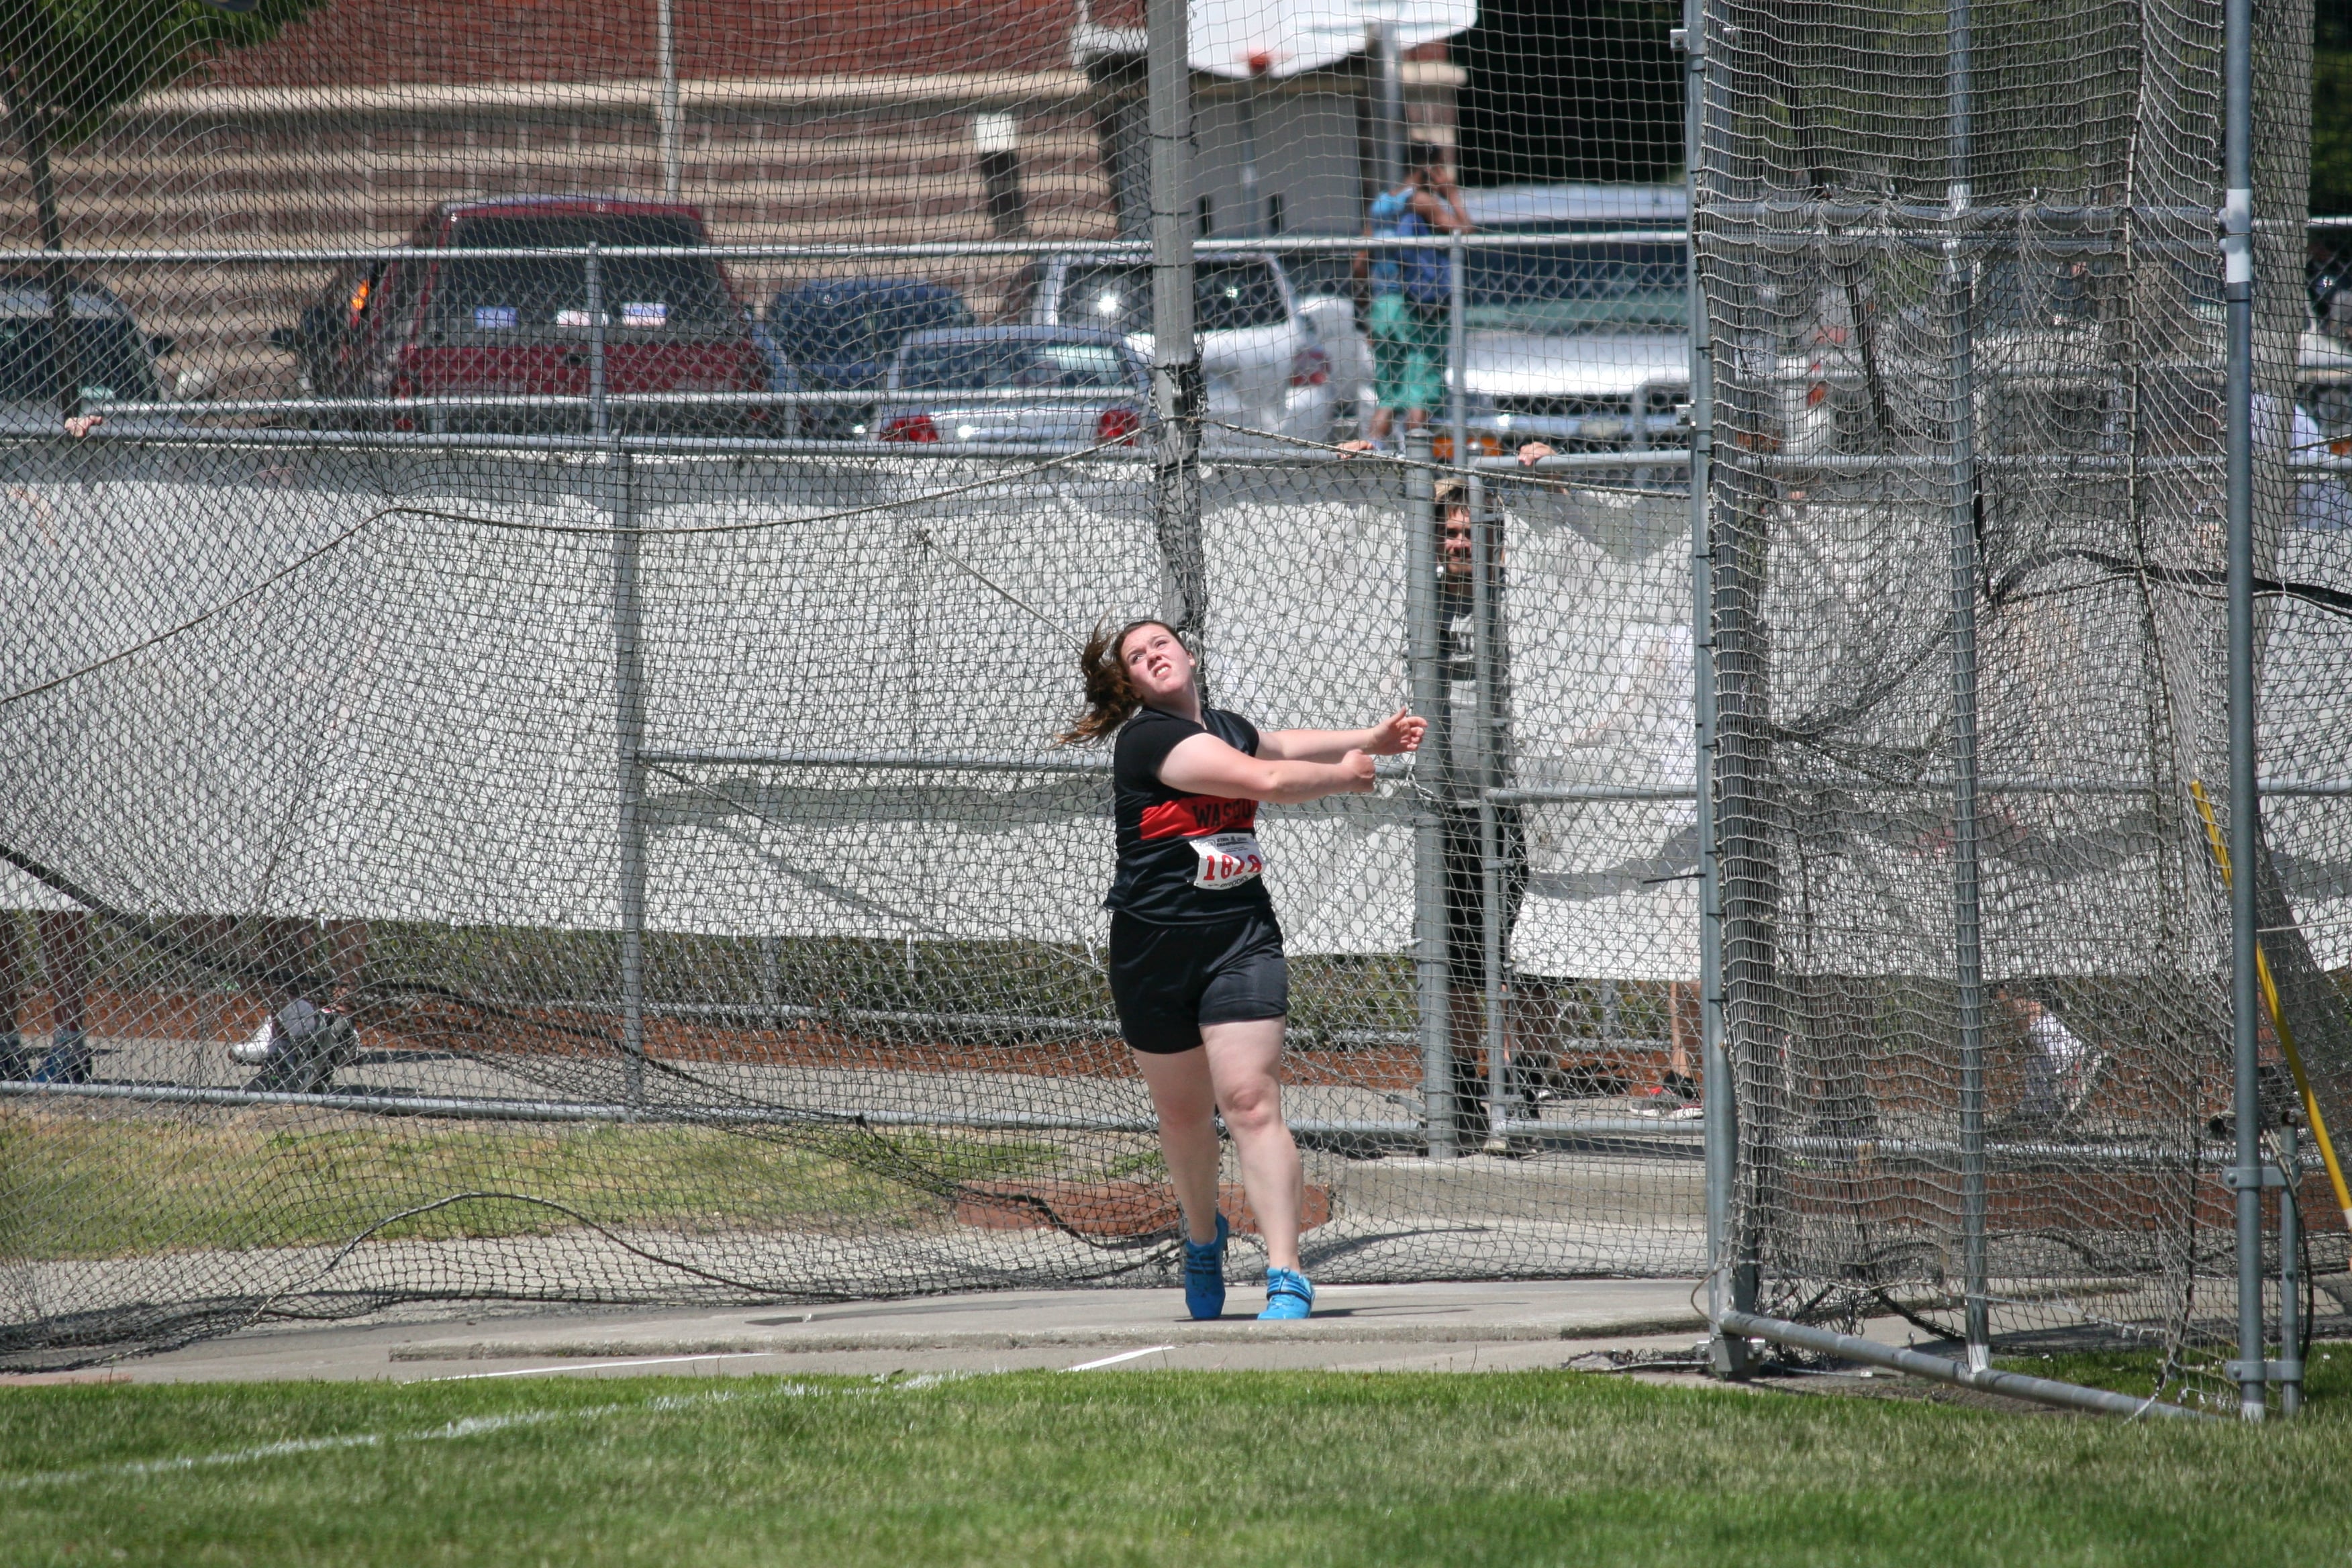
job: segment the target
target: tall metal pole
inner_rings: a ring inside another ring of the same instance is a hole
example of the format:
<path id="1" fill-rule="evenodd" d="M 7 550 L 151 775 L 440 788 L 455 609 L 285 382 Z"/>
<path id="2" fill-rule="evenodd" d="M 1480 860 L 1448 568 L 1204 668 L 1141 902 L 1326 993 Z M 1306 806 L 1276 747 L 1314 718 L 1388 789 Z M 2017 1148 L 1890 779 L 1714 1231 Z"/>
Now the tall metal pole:
<path id="1" fill-rule="evenodd" d="M 656 0 L 657 89 L 657 132 L 664 200 L 678 202 L 682 185 L 682 135 L 674 26 L 674 0 Z"/>
<path id="2" fill-rule="evenodd" d="M 599 441 L 608 440 L 611 435 L 608 397 L 609 386 L 606 325 L 600 247 L 592 241 L 584 259 L 584 291 L 589 336 L 588 390 L 591 436 Z"/>
<path id="3" fill-rule="evenodd" d="M 2263 1353 L 2257 953 L 2259 806 L 2257 795 L 2254 666 L 2252 474 L 2252 0 L 2226 0 L 2224 14 L 2224 196 L 2222 248 L 2226 322 L 2226 468 L 2227 689 L 2231 858 L 2241 873 L 2231 879 L 2231 1015 L 2234 1071 L 2239 1355 L 2233 1372 L 2240 1387 L 2242 1415 L 2261 1420 L 2266 1405 Z"/>
<path id="4" fill-rule="evenodd" d="M 1375 72 L 1378 176 L 1382 190 L 1393 189 L 1403 179 L 1403 150 L 1405 118 L 1402 91 L 1401 53 L 1394 0 L 1374 0 L 1367 22 L 1368 44 Z"/>
<path id="5" fill-rule="evenodd" d="M 1473 622 L 1475 627 L 1472 784 L 1477 812 L 1481 886 L 1483 1014 L 1491 1148 L 1500 1142 L 1510 1103 L 1507 1079 L 1508 1039 L 1506 1009 L 1506 973 L 1507 957 L 1507 876 L 1499 808 L 1486 792 L 1503 785 L 1503 653 L 1502 553 L 1499 525 L 1475 475 L 1465 486 L 1472 523 Z"/>
<path id="6" fill-rule="evenodd" d="M 600 460 L 605 509 L 613 523 L 614 626 L 618 853 L 617 904 L 621 935 L 620 971 L 623 1063 L 629 1105 L 641 1106 L 645 1094 L 646 944 L 647 865 L 646 829 L 643 816 L 646 707 L 640 587 L 641 535 L 637 527 L 633 470 L 629 455 L 620 448 L 609 417 L 607 348 L 601 255 L 592 244 L 585 260 L 585 296 L 590 335 L 589 385 L 591 436 L 607 444 Z"/>
<path id="7" fill-rule="evenodd" d="M 2278 1228 L 2280 1254 L 2280 1356 L 2276 1367 L 2281 1415 L 2296 1415 L 2303 1405 L 2302 1314 L 2299 1205 L 2302 1171 L 2298 1131 L 2290 1120 L 2278 1130 L 2278 1155 L 2284 1180 L 2280 1194 Z"/>
<path id="8" fill-rule="evenodd" d="M 1958 231 L 1972 200 L 1972 0 L 1949 0 L 1948 17 L 1948 205 L 1951 227 L 1944 245 L 1945 309 L 1952 337 L 1948 400 L 1950 434 L 1948 513 L 1952 708 L 1954 980 L 1958 1038 L 1958 1127 L 1966 1342 L 1970 1365 L 1980 1371 L 1990 1363 L 1988 1298 L 1985 1042 L 1978 798 L 1978 671 L 1976 604 L 1979 574 L 1976 494 L 1971 262 Z"/>
<path id="9" fill-rule="evenodd" d="M 1265 232 L 1262 223 L 1263 205 L 1260 190 L 1255 101 L 1256 77 L 1254 73 L 1236 91 L 1235 100 L 1243 153 L 1237 175 L 1244 219 L 1238 232 L 1243 237 L 1257 237 Z"/>
<path id="10" fill-rule="evenodd" d="M 1187 28 L 1187 0 L 1147 0 L 1147 77 L 1153 304 L 1152 386 L 1159 427 L 1155 460 L 1154 531 L 1162 565 L 1162 616 L 1198 650 L 1206 629 L 1207 585 L 1201 527 L 1198 455 L 1205 393 L 1195 335 L 1191 85 Z"/>
<path id="11" fill-rule="evenodd" d="M 1447 968 L 1444 807 L 1451 787 L 1446 689 L 1440 656 L 1438 558 L 1430 445 L 1425 428 L 1407 431 L 1403 521 L 1407 578 L 1407 635 L 1409 685 L 1413 708 L 1430 720 L 1432 730 L 1414 763 L 1414 952 L 1428 1157 L 1452 1159 L 1457 1152 L 1452 1083 L 1451 1012 Z"/>
<path id="12" fill-rule="evenodd" d="M 1714 557 L 1709 511 L 1714 401 L 1711 324 L 1697 249 L 1706 129 L 1706 60 L 1705 0 L 1685 0 L 1686 216 L 1691 372 L 1690 537 L 1696 771 L 1696 826 L 1700 849 L 1698 941 L 1709 1321 L 1718 1325 L 1726 1310 L 1752 1311 L 1756 1303 L 1755 1273 L 1739 1268 L 1736 1256 L 1737 1088 L 1724 1028 L 1723 910 L 1714 778 L 1717 742 L 1713 616 Z M 1747 1338 L 1717 1329 L 1710 1359 L 1718 1373 L 1738 1377 L 1751 1369 Z"/>
<path id="13" fill-rule="evenodd" d="M 1447 255 L 1449 269 L 1447 388 L 1451 458 L 1466 488 L 1471 471 L 1471 457 L 1467 447 L 1466 353 L 1466 258 L 1464 234 L 1457 230 L 1449 236 Z"/>

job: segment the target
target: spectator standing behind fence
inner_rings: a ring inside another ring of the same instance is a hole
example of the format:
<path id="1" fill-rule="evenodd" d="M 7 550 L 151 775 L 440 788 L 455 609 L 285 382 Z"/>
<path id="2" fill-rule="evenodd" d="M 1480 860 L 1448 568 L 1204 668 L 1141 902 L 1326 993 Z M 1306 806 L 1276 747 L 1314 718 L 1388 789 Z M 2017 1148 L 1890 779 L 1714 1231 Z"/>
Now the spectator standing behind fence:
<path id="1" fill-rule="evenodd" d="M 1370 433 L 1375 444 L 1390 439 L 1397 412 L 1403 411 L 1409 427 L 1423 427 L 1444 395 L 1451 292 L 1448 255 L 1437 247 L 1388 247 L 1357 255 L 1355 276 L 1370 279 L 1369 326 L 1374 358 L 1376 405 Z M 1444 150 L 1432 142 L 1413 142 L 1404 182 L 1372 201 L 1367 231 L 1375 238 L 1405 238 L 1468 232 L 1473 227 Z"/>
<path id="2" fill-rule="evenodd" d="M 1447 698 L 1444 763 L 1452 779 L 1440 807 L 1444 848 L 1450 1035 L 1454 1052 L 1453 1091 L 1458 1125 L 1474 1135 L 1488 1119 L 1489 1083 L 1484 1030 L 1486 949 L 1484 847 L 1475 791 L 1485 786 L 1483 750 L 1477 731 L 1480 628 L 1477 616 L 1474 518 L 1468 487 L 1460 478 L 1442 479 L 1434 491 L 1442 531 L 1439 589 L 1440 665 Z M 1505 805 L 1496 810 L 1503 895 L 1501 938 L 1505 954 L 1527 888 L 1527 861 L 1518 810 Z M 1496 647 L 1494 712 L 1498 725 L 1507 718 L 1507 666 L 1505 649 Z M 1500 640 L 1503 564 L 1498 541 L 1494 570 L 1493 634 Z M 1513 1060 L 1507 1068 L 1507 1090 L 1516 1097 L 1527 1092 L 1528 1065 Z M 1491 741 L 1500 750 L 1504 735 L 1500 728 Z"/>
<path id="3" fill-rule="evenodd" d="M 1151 1094 L 1184 1234 L 1184 1284 L 1188 1310 L 1197 1320 L 1222 1315 L 1227 1219 L 1218 1211 L 1220 1144 L 1213 1116 L 1222 1111 L 1268 1256 L 1266 1319 L 1307 1318 L 1315 1292 L 1298 1266 L 1302 1164 L 1282 1113 L 1278 1076 L 1287 1006 L 1286 963 L 1254 828 L 1259 803 L 1296 804 L 1374 788 L 1373 756 L 1416 750 L 1427 725 L 1403 710 L 1364 731 L 1258 731 L 1248 720 L 1201 702 L 1192 655 L 1166 624 L 1150 619 L 1095 634 L 1080 656 L 1086 706 L 1064 743 L 1115 742 L 1113 775 L 1117 868 L 1106 905 L 1112 912 L 1107 970 L 1120 1028 Z"/>

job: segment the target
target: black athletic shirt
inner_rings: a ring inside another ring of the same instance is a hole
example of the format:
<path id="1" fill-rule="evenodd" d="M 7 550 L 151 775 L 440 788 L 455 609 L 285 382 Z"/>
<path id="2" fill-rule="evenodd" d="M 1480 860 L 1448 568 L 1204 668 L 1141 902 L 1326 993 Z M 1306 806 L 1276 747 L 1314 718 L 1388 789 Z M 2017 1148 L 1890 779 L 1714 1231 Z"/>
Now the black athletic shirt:
<path id="1" fill-rule="evenodd" d="M 1256 755 L 1260 733 L 1248 721 L 1228 711 L 1207 707 L 1201 724 L 1147 706 L 1139 710 L 1117 733 L 1114 767 L 1117 869 L 1105 908 L 1160 925 L 1203 923 L 1254 912 L 1273 913 L 1255 836 L 1256 801 L 1186 794 L 1162 784 L 1159 773 L 1170 752 L 1183 741 L 1206 731 L 1248 755 Z"/>

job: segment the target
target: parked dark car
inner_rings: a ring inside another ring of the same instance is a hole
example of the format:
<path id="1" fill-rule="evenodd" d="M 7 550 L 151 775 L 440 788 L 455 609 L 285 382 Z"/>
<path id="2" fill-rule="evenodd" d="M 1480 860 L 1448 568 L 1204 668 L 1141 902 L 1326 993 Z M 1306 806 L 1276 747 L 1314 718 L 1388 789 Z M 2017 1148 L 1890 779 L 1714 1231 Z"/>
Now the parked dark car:
<path id="1" fill-rule="evenodd" d="M 173 351 L 171 338 L 142 333 L 127 306 L 106 287 L 85 279 L 73 289 L 72 335 L 81 402 L 89 413 L 104 414 L 111 404 L 155 402 L 163 396 L 153 360 Z M 54 410 L 58 388 L 50 297 L 46 282 L 37 275 L 0 276 L 0 406 Z"/>
<path id="2" fill-rule="evenodd" d="M 796 369 L 805 390 L 879 393 L 900 346 L 915 332 L 971 328 L 975 319 L 962 297 L 948 285 L 904 279 L 825 279 L 779 290 L 769 306 L 765 324 L 786 360 Z M 812 405 L 803 412 L 806 432 L 835 437 L 864 436 L 870 426 L 872 405 L 868 402 Z"/>
<path id="3" fill-rule="evenodd" d="M 292 327 L 271 334 L 274 344 L 299 354 L 306 392 L 319 398 L 399 399 L 463 395 L 584 396 L 590 390 L 591 338 L 585 257 L 467 258 L 467 250 L 590 246 L 704 247 L 709 240 L 699 211 L 688 205 L 596 197 L 526 196 L 443 204 L 415 228 L 402 253 L 345 271 Z M 751 321 L 715 257 L 600 258 L 608 392 L 614 395 L 761 394 L 772 389 L 772 374 Z M 381 416 L 330 414 L 320 422 L 456 431 L 575 432 L 587 428 L 588 412 L 578 406 L 393 410 Z M 715 402 L 614 406 L 613 423 L 625 431 L 716 435 L 781 435 L 763 403 Z"/>

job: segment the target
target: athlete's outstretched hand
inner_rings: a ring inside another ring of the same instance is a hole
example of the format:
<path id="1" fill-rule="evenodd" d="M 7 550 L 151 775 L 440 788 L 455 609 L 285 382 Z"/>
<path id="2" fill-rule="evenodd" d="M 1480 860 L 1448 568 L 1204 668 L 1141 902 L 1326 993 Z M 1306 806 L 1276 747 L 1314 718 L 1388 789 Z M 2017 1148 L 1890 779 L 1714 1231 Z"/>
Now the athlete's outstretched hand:
<path id="1" fill-rule="evenodd" d="M 1417 751 L 1428 728 L 1428 721 L 1411 712 L 1409 709 L 1402 709 L 1369 731 L 1364 751 L 1374 755 L 1393 755 Z"/>
<path id="2" fill-rule="evenodd" d="M 1371 755 L 1361 750 L 1350 750 L 1343 755 L 1339 765 L 1349 776 L 1344 793 L 1373 793 L 1376 787 L 1375 766 Z"/>

